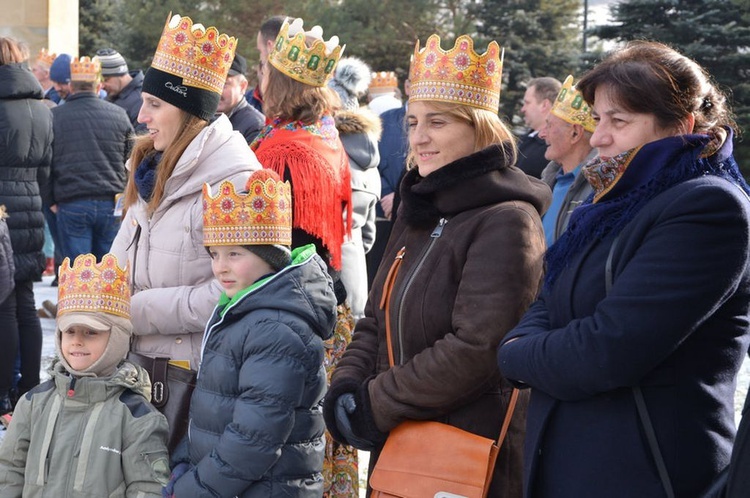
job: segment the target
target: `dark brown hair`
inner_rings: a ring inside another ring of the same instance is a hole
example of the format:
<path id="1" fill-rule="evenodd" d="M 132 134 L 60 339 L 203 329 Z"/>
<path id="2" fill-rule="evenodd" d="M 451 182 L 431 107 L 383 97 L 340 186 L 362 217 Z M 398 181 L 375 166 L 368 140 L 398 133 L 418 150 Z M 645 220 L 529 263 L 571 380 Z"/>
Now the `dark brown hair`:
<path id="1" fill-rule="evenodd" d="M 156 180 L 151 198 L 148 202 L 147 210 L 150 217 L 159 205 L 163 197 L 165 184 L 170 177 L 177 163 L 187 147 L 207 124 L 207 122 L 180 109 L 182 120 L 180 131 L 172 142 L 165 150 L 156 170 Z M 145 157 L 155 154 L 153 139 L 147 135 L 137 137 L 130 158 L 130 169 L 128 173 L 128 181 L 125 191 L 125 205 L 126 209 L 137 202 L 138 196 L 138 191 L 134 180 L 136 169 Z"/>
<path id="2" fill-rule="evenodd" d="M 612 99 L 629 112 L 650 114 L 654 115 L 660 127 L 667 129 L 677 129 L 689 114 L 695 117 L 694 133 L 711 133 L 724 125 L 737 130 L 724 94 L 714 85 L 706 71 L 694 61 L 661 43 L 643 41 L 629 42 L 624 48 L 615 51 L 581 78 L 576 87 L 589 104 L 593 105 L 597 86 L 607 86 Z"/>
<path id="3" fill-rule="evenodd" d="M 336 93 L 328 87 L 316 87 L 299 82 L 284 74 L 269 63 L 266 65 L 267 77 L 267 85 L 263 93 L 264 102 L 263 107 L 265 115 L 272 119 L 279 118 L 283 121 L 300 121 L 306 125 L 311 124 L 322 118 L 324 114 L 328 113 L 340 106 L 340 101 Z"/>

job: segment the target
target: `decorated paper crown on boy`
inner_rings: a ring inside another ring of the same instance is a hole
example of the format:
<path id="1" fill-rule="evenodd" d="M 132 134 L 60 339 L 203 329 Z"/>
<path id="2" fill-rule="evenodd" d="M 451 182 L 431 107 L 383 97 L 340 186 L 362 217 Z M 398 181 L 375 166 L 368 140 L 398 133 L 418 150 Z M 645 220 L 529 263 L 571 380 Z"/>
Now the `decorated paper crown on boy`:
<path id="1" fill-rule="evenodd" d="M 419 40 L 416 44 L 410 70 L 411 87 L 409 101 L 442 101 L 466 105 L 494 112 L 498 112 L 501 83 L 503 52 L 495 41 L 490 42 L 486 52 L 481 55 L 474 51 L 472 38 L 467 35 L 458 36 L 453 49 L 445 51 L 440 47 L 440 37 L 434 34 L 428 38 L 424 47 L 420 50 Z"/>
<path id="2" fill-rule="evenodd" d="M 333 74 L 334 69 L 344 50 L 345 46 L 339 46 L 339 40 L 337 36 L 333 36 L 327 41 L 323 41 L 323 32 L 321 26 L 315 26 L 309 31 L 305 32 L 303 28 L 303 20 L 298 18 L 289 23 L 288 19 L 284 21 L 278 35 L 273 49 L 269 55 L 269 61 L 273 67 L 293 79 L 307 85 L 318 87 L 324 87 Z"/>
<path id="3" fill-rule="evenodd" d="M 99 264 L 93 254 L 78 255 L 71 267 L 69 258 L 64 259 L 58 273 L 58 304 L 56 345 L 60 360 L 70 373 L 80 376 L 103 376 L 111 374 L 128 352 L 132 327 L 130 320 L 130 288 L 128 267 L 120 268 L 116 256 L 106 253 Z M 84 371 L 74 371 L 61 354 L 61 333 L 76 325 L 103 332 L 109 330 L 110 336 L 104 355 Z"/>
<path id="4" fill-rule="evenodd" d="M 236 193 L 233 183 L 226 181 L 221 183 L 216 196 L 212 196 L 210 185 L 205 184 L 203 188 L 203 220 L 204 246 L 243 246 L 264 260 L 277 272 L 291 262 L 292 205 L 290 184 L 282 181 L 276 172 L 265 168 L 252 173 L 246 184 L 246 193 Z"/>
<path id="5" fill-rule="evenodd" d="M 36 63 L 43 66 L 47 69 L 49 69 L 56 58 L 58 54 L 49 52 L 46 48 L 42 48 L 39 52 L 36 59 Z"/>
<path id="6" fill-rule="evenodd" d="M 591 109 L 573 84 L 574 79 L 572 75 L 568 75 L 550 111 L 554 115 L 571 124 L 576 124 L 580 125 L 587 131 L 593 133 L 596 127 L 596 123 L 593 118 L 591 113 Z"/>
<path id="7" fill-rule="evenodd" d="M 101 62 L 95 57 L 94 59 L 84 56 L 79 59 L 73 58 L 70 63 L 70 80 L 80 82 L 89 82 L 96 83 L 100 81 L 101 71 Z"/>
<path id="8" fill-rule="evenodd" d="M 144 78 L 142 91 L 155 96 L 191 114 L 208 121 L 213 117 L 216 111 L 227 75 L 233 60 L 237 42 L 236 38 L 218 32 L 215 27 L 206 28 L 201 24 L 195 23 L 188 17 L 169 14 L 151 65 Z"/>

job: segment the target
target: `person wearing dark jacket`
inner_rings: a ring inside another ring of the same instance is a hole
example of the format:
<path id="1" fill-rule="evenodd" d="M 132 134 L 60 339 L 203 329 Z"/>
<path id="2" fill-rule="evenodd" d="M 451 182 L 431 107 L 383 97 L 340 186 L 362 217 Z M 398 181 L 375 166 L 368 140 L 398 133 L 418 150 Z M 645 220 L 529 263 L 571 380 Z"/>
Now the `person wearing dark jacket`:
<path id="1" fill-rule="evenodd" d="M 47 183 L 52 152 L 53 127 L 51 111 L 42 101 L 42 89 L 35 77 L 25 65 L 23 54 L 15 40 L 0 37 L 0 205 L 6 206 L 15 270 L 15 288 L 0 305 L 0 415 L 12 410 L 11 391 L 15 359 L 20 345 L 21 377 L 17 392 L 24 393 L 39 383 L 42 340 L 41 324 L 37 315 L 32 282 L 41 280 L 41 274 L 45 267 L 45 257 L 42 249 L 44 242 L 44 219 L 39 185 Z"/>
<path id="2" fill-rule="evenodd" d="M 236 193 L 232 182 L 223 182 L 214 196 L 207 184 L 204 188 L 204 243 L 212 259 L 212 270 L 224 289 L 206 329 L 197 384 L 191 400 L 189 439 L 177 449 L 173 458 L 173 476 L 163 495 L 182 498 L 197 497 L 319 497 L 323 494 L 324 425 L 319 406 L 326 389 L 323 341 L 331 337 L 336 319 L 336 299 L 325 262 L 317 255 L 312 244 L 291 251 L 292 201 L 289 183 L 270 170 L 259 170 L 250 177 L 246 186 L 247 194 Z M 236 233 L 236 226 L 244 226 L 243 232 Z M 230 204 L 236 207 L 228 212 L 226 206 Z"/>
<path id="3" fill-rule="evenodd" d="M 525 122 L 529 129 L 527 133 L 519 137 L 518 144 L 518 159 L 517 166 L 526 173 L 537 178 L 541 178 L 541 173 L 548 163 L 545 154 L 547 146 L 544 140 L 538 134 L 544 125 L 545 119 L 561 88 L 561 83 L 554 78 L 548 77 L 532 78 L 527 84 L 527 88 L 524 95 L 521 111 Z"/>
<path id="4" fill-rule="evenodd" d="M 594 190 L 593 199 L 574 210 L 567 230 L 547 253 L 545 282 L 540 297 L 499 347 L 498 360 L 503 375 L 531 391 L 524 456 L 525 496 L 547 498 L 589 496 L 659 498 L 666 496 L 697 497 L 728 463 L 735 431 L 734 396 L 736 377 L 750 344 L 750 191 L 732 155 L 734 125 L 725 97 L 700 65 L 666 46 L 651 42 L 632 42 L 593 68 L 576 85 L 598 122 L 590 141 L 600 155 L 582 168 Z"/>
<path id="5" fill-rule="evenodd" d="M 142 70 L 130 71 L 124 57 L 112 48 L 98 50 L 96 55 L 101 64 L 102 87 L 107 93 L 106 99 L 125 110 L 136 133 L 140 134 L 146 132 L 146 125 L 136 121 L 143 101 L 142 96 L 142 89 L 144 76 Z"/>
<path id="6" fill-rule="evenodd" d="M 503 336 L 514 327 L 534 298 L 541 278 L 545 245 L 540 216 L 550 203 L 549 187 L 515 167 L 515 148 L 512 134 L 497 115 L 501 77 L 499 68 L 500 47 L 493 41 L 482 56 L 473 51 L 471 38 L 462 34 L 449 54 L 460 52 L 463 57 L 446 56 L 436 35 L 431 35 L 421 51 L 418 43 L 411 69 L 411 89 L 407 117 L 412 165 L 401 184 L 402 199 L 398 216 L 365 308 L 365 317 L 358 321 L 353 338 L 334 372 L 324 406 L 326 424 L 335 439 L 370 451 L 370 469 L 374 468 L 389 431 L 407 420 L 436 420 L 488 438 L 497 439 L 513 388 L 499 373 L 494 353 Z M 507 436 L 500 451 L 488 497 L 521 497 L 521 468 L 526 396 L 519 398 Z M 459 62 L 471 59 L 480 82 L 471 92 L 478 97 L 463 103 L 451 99 L 453 85 L 462 84 Z M 389 303 L 382 302 L 389 269 L 398 258 L 401 266 L 392 283 Z M 424 70 L 426 61 L 441 61 L 433 72 Z M 393 367 L 389 359 L 389 342 L 393 342 Z M 386 338 L 388 321 L 393 336 L 392 341 Z"/>
<path id="7" fill-rule="evenodd" d="M 232 124 L 233 129 L 239 131 L 249 144 L 253 141 L 265 124 L 265 116 L 259 111 L 249 104 L 245 96 L 248 85 L 246 76 L 247 68 L 246 58 L 236 53 L 227 75 L 217 110 L 217 112 L 226 114 Z"/>
<path id="8" fill-rule="evenodd" d="M 77 255 L 91 253 L 100 258 L 109 251 L 120 225 L 119 216 L 114 213 L 115 195 L 124 192 L 126 175 L 125 164 L 130 152 L 133 129 L 125 112 L 122 108 L 98 98 L 96 93 L 99 75 L 99 61 L 84 56 L 80 61 L 75 59 L 71 63 L 71 85 L 72 91 L 65 104 L 52 109 L 55 136 L 54 143 L 49 195 L 51 209 L 57 216 L 58 235 L 62 246 L 63 257 L 74 259 Z"/>

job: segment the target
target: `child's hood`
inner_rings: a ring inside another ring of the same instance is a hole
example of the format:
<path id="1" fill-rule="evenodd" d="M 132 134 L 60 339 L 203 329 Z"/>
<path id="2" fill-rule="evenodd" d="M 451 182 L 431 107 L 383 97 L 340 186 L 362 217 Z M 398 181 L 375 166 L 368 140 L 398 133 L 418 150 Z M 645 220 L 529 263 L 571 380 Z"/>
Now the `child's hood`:
<path id="1" fill-rule="evenodd" d="M 148 374 L 145 369 L 128 361 L 124 360 L 110 377 L 77 377 L 73 387 L 73 392 L 86 396 L 92 401 L 96 401 L 107 396 L 112 389 L 120 390 L 125 388 L 144 396 L 147 400 L 151 400 L 151 384 Z M 50 367 L 49 372 L 55 380 L 58 389 L 62 389 L 66 393 L 70 392 L 73 378 L 58 357 L 54 359 Z"/>
<path id="2" fill-rule="evenodd" d="M 328 273 L 326 263 L 316 254 L 314 245 L 308 245 L 293 250 L 291 264 L 268 278 L 258 282 L 231 301 L 227 306 L 225 313 L 232 314 L 236 313 L 243 314 L 262 308 L 276 309 L 299 315 L 311 324 L 316 334 L 326 340 L 332 335 L 336 320 L 336 299 L 331 278 Z"/>

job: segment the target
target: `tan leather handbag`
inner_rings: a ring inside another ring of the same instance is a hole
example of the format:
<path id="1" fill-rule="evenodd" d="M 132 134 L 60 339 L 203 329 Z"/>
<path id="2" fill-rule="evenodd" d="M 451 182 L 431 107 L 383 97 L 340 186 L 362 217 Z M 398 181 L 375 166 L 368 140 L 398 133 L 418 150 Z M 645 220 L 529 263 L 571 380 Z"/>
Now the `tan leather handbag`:
<path id="1" fill-rule="evenodd" d="M 497 441 L 474 434 L 446 424 L 432 421 L 406 421 L 392 430 L 370 476 L 369 483 L 373 490 L 372 498 L 483 498 L 487 496 L 499 450 L 508 430 L 518 397 L 518 391 L 514 388 Z M 385 307 L 386 337 L 390 366 L 394 367 L 394 360 L 389 317 L 390 295 L 405 251 L 403 247 L 397 255 L 387 276 L 380 306 Z"/>

